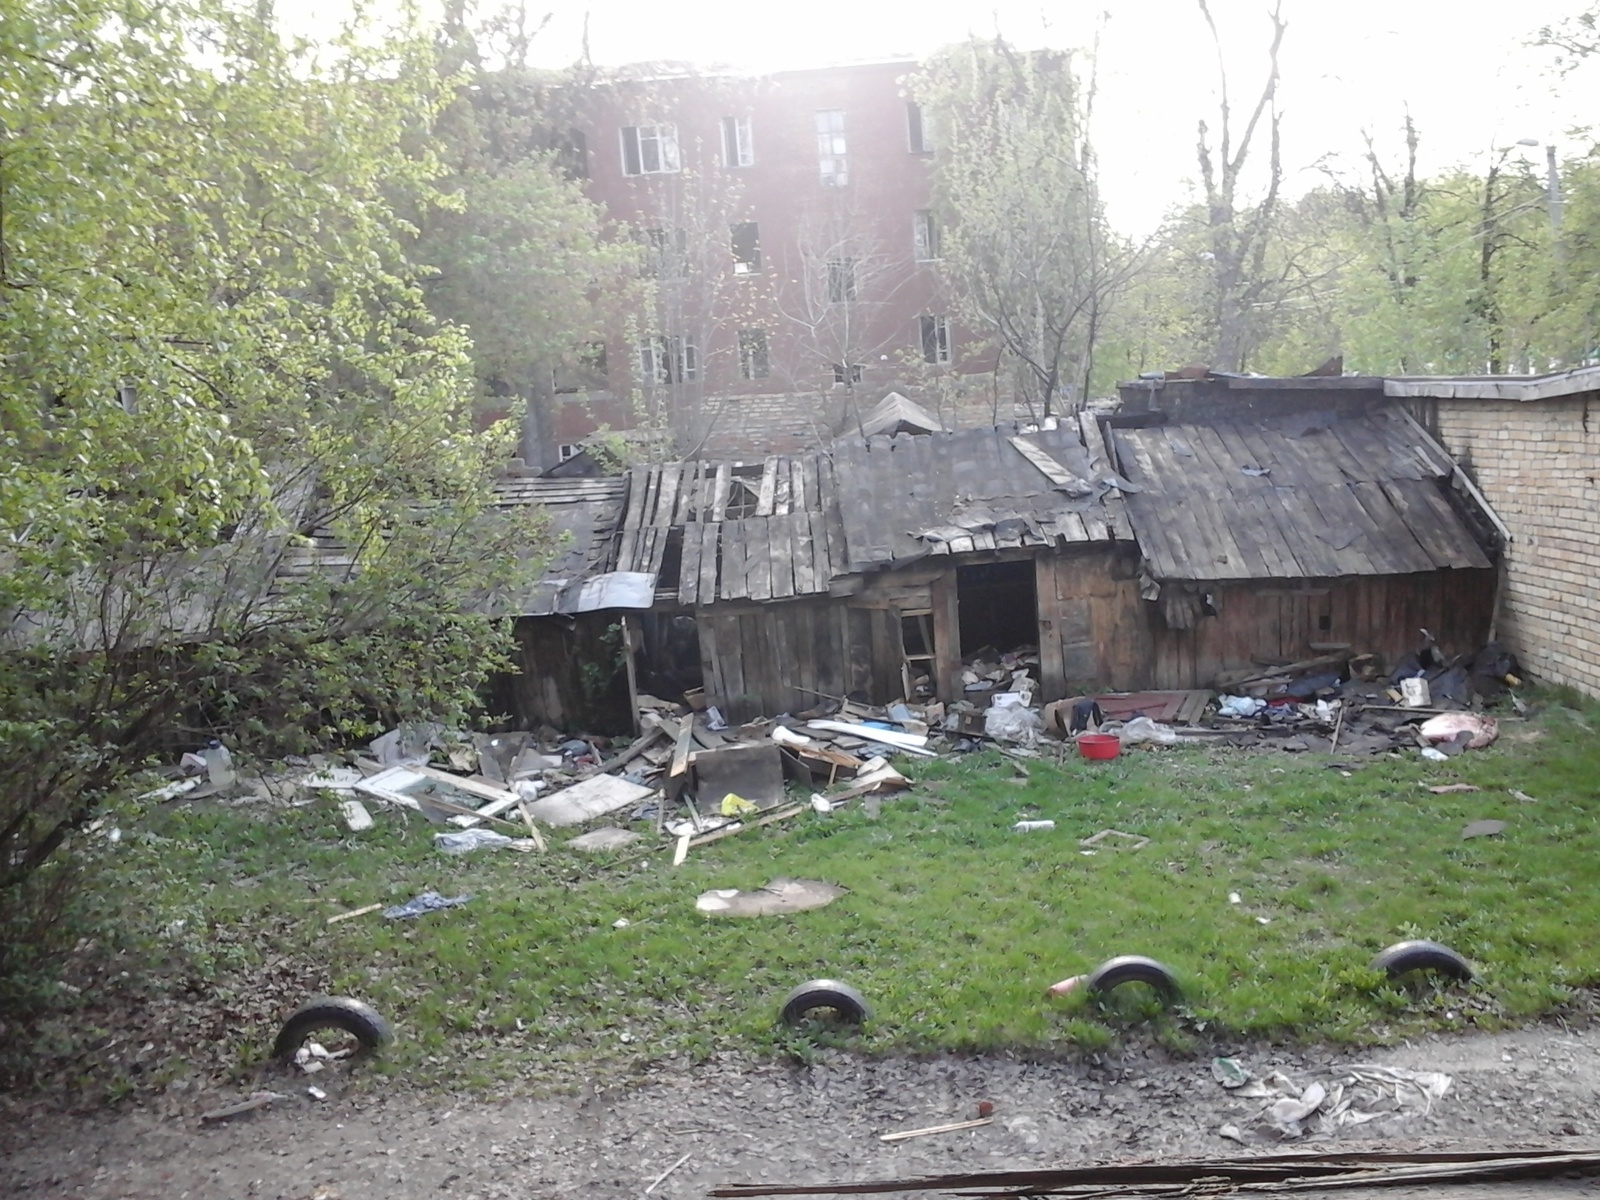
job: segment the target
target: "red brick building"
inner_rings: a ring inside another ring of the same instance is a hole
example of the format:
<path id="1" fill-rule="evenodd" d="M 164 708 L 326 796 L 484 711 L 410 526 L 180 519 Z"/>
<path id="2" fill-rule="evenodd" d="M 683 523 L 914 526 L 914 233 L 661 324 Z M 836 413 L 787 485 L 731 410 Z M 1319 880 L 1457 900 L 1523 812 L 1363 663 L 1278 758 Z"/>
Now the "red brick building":
<path id="1" fill-rule="evenodd" d="M 551 391 L 531 405 L 526 454 L 547 468 L 599 427 L 669 429 L 678 455 L 723 457 L 799 450 L 840 433 L 892 391 L 902 391 L 938 414 L 949 413 L 977 373 L 993 368 L 993 355 L 958 327 L 938 276 L 939 232 L 929 201 L 933 137 L 902 85 L 915 62 L 903 61 L 744 77 L 679 73 L 630 78 L 627 71 L 586 93 L 571 139 L 571 166 L 625 234 L 639 239 L 655 295 L 642 309 L 619 317 L 604 343 L 582 364 L 556 371 Z"/>

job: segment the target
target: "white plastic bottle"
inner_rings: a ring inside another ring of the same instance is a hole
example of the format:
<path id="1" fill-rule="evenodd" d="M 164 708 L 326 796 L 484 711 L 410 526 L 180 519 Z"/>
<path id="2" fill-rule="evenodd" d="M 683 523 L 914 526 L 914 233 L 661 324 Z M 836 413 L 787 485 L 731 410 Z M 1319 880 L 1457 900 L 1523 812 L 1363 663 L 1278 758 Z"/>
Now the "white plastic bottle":
<path id="1" fill-rule="evenodd" d="M 213 786 L 225 786 L 234 782 L 235 776 L 229 751 L 218 739 L 212 739 L 203 754 L 206 761 L 209 781 Z"/>

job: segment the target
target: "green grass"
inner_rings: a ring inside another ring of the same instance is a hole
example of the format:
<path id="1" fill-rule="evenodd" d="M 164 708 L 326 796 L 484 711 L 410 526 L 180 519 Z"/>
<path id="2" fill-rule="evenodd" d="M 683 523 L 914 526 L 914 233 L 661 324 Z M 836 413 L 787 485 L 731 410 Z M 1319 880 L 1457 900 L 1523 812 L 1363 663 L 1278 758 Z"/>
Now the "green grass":
<path id="1" fill-rule="evenodd" d="M 126 979 L 117 973 L 78 1003 L 114 1037 L 126 1010 L 181 1012 L 160 1076 L 254 1063 L 285 1010 L 317 987 L 364 997 L 393 1018 L 402 1035 L 381 1068 L 424 1083 L 475 1088 L 735 1049 L 806 1054 L 805 1042 L 774 1027 L 776 1005 L 790 986 L 811 976 L 838 976 L 865 991 L 877 1013 L 863 1034 L 833 1039 L 868 1053 L 1011 1049 L 1039 1053 L 1100 1048 L 1124 1036 L 1156 1036 L 1180 1051 L 1246 1037 L 1381 1041 L 1422 1029 L 1510 1023 L 1558 1010 L 1600 978 L 1600 799 L 1596 712 L 1553 707 L 1531 724 L 1507 724 L 1499 744 L 1440 765 L 1381 758 L 1345 777 L 1318 756 L 1202 749 L 1133 752 L 1109 764 L 1030 762 L 1026 779 L 995 753 L 905 767 L 917 786 L 870 817 L 859 807 L 738 835 L 697 850 L 676 870 L 667 854 L 620 866 L 570 853 L 437 855 L 421 818 L 380 812 L 376 830 L 347 834 L 330 799 L 301 809 L 170 809 L 147 815 L 109 855 L 107 886 L 145 941 Z M 1104 1012 L 1080 999 L 1044 1000 L 1047 985 L 1121 952 L 1154 955 L 1182 973 L 1187 1002 L 1176 1015 L 1133 1001 Z M 707 887 L 756 887 L 777 876 L 824 878 L 850 889 L 829 907 L 784 918 L 710 919 L 694 911 L 694 898 Z M 1392 988 L 1365 967 L 1373 952 L 1405 937 L 1436 937 L 1473 959 L 1482 977 L 1471 989 Z M 425 889 L 474 893 L 468 906 L 402 923 L 371 915 L 328 927 L 326 916 L 376 901 L 397 902 Z M 1147 848 L 1081 854 L 1077 839 L 1109 826 L 1152 838 Z M 1504 836 L 1462 842 L 1461 826 L 1480 817 L 1507 820 Z M 1008 828 L 1021 816 L 1054 818 L 1056 831 L 1018 835 Z M 1430 795 L 1425 783 L 1475 782 L 1479 794 Z"/>

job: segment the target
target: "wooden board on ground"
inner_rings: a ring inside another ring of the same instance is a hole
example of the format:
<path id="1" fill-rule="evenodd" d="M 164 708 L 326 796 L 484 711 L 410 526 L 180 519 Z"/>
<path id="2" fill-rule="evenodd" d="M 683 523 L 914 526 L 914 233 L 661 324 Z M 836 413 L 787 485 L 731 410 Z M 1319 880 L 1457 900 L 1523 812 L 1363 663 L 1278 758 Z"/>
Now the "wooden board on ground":
<path id="1" fill-rule="evenodd" d="M 630 806 L 642 803 L 654 794 L 652 789 L 613 776 L 599 776 L 582 782 L 529 804 L 528 811 L 537 819 L 553 827 L 563 827 L 582 823 Z"/>

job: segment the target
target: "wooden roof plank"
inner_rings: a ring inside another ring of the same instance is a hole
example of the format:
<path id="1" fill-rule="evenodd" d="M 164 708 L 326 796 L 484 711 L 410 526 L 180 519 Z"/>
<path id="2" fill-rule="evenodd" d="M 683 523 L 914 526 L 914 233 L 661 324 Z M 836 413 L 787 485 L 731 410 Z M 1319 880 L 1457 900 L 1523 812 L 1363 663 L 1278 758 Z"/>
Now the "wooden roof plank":
<path id="1" fill-rule="evenodd" d="M 773 514 L 776 495 L 778 456 L 768 456 L 765 460 L 759 487 L 757 508 L 754 514 L 757 517 L 767 517 Z"/>
<path id="2" fill-rule="evenodd" d="M 726 513 L 730 492 L 732 463 L 724 461 L 717 464 L 714 488 L 712 497 L 710 521 L 721 522 L 726 520 Z"/>
<path id="3" fill-rule="evenodd" d="M 747 588 L 750 599 L 760 601 L 771 600 L 774 594 L 772 551 L 769 535 L 770 518 L 758 517 L 741 522 L 741 535 L 745 543 Z M 792 592 L 792 573 L 790 586 Z"/>

